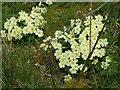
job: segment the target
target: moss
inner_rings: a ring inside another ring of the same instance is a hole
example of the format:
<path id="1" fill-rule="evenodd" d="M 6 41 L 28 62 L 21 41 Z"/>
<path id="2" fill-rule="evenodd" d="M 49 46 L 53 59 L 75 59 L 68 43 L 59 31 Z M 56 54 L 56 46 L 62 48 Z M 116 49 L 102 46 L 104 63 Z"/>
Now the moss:
<path id="1" fill-rule="evenodd" d="M 79 80 L 77 79 L 73 79 L 70 81 L 66 82 L 64 87 L 67 88 L 90 88 L 89 84 L 88 86 L 89 82 L 87 79 L 81 78 Z"/>

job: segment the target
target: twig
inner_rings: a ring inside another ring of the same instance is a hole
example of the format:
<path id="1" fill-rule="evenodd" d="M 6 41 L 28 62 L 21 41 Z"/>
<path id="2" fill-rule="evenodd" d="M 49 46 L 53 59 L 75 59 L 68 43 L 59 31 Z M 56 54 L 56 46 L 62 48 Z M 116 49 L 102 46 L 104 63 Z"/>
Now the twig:
<path id="1" fill-rule="evenodd" d="M 103 31 L 105 27 L 108 20 L 108 17 L 104 25 L 103 26 L 102 30 L 99 32 L 99 35 L 96 41 L 92 50 L 88 56 L 86 60 L 88 60 L 91 56 L 98 42 Z"/>
<path id="2" fill-rule="evenodd" d="M 105 22 L 105 24 L 104 24 L 102 29 L 99 33 L 99 35 L 94 45 L 92 50 L 89 54 L 86 60 L 85 59 L 85 64 L 82 70 L 82 73 L 83 71 L 85 68 L 85 66 L 87 66 L 87 64 L 90 64 L 88 62 L 96 46 L 99 40 L 104 29 L 106 25 L 110 15 L 110 12 Z"/>
<path id="3" fill-rule="evenodd" d="M 96 41 L 92 50 L 89 54 L 86 60 L 84 61 L 86 61 L 84 66 L 82 70 L 82 72 L 85 68 L 85 65 L 86 67 L 88 63 L 87 62 L 91 56 L 97 44 L 102 33 L 106 25 L 106 23 L 105 23 L 102 29 L 99 33 L 99 35 Z M 107 23 L 107 20 L 106 21 Z"/>
<path id="4" fill-rule="evenodd" d="M 109 2 L 106 2 L 104 3 L 97 8 L 86 15 L 81 18 L 81 20 L 85 18 L 86 17 L 87 17 L 93 13 L 100 10 L 103 6 L 107 4 Z"/>

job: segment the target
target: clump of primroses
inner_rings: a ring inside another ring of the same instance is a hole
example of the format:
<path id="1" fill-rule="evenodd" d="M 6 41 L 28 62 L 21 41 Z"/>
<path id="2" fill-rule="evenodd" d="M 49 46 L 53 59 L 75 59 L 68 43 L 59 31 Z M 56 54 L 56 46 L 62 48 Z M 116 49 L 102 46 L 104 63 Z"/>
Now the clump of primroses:
<path id="1" fill-rule="evenodd" d="M 44 42 L 39 46 L 42 48 L 45 50 L 46 50 L 49 48 L 53 47 L 55 51 L 54 54 L 54 55 L 58 61 L 59 62 L 58 64 L 60 68 L 66 68 L 69 70 L 65 73 L 68 73 L 68 75 L 65 75 L 65 81 L 68 81 L 72 79 L 72 75 L 77 74 L 77 72 L 84 71 L 82 72 L 87 72 L 88 68 L 85 64 L 84 62 L 87 58 L 90 53 L 90 47 L 89 43 L 91 43 L 91 50 L 92 50 L 94 45 L 95 45 L 96 40 L 98 39 L 99 33 L 102 29 L 104 24 L 102 21 L 104 20 L 102 16 L 100 15 L 93 17 L 92 15 L 91 22 L 91 42 L 89 42 L 90 40 L 90 34 L 89 36 L 90 28 L 90 16 L 87 17 L 85 21 L 82 22 L 80 19 L 72 20 L 71 21 L 71 25 L 69 31 L 64 25 L 64 31 L 57 30 L 55 33 L 55 37 L 53 38 L 49 37 L 42 41 Z M 107 38 L 100 38 L 89 60 L 90 60 L 91 65 L 98 65 L 102 68 L 104 69 L 108 69 L 111 61 L 111 58 L 105 54 L 105 48 L 108 44 L 108 42 Z M 103 58 L 103 61 L 98 60 L 101 58 Z M 47 45 L 49 44 L 46 42 L 50 42 L 51 44 Z M 84 70 L 82 70 L 84 66 L 85 66 Z M 105 29 L 104 30 L 105 32 Z M 98 64 L 99 63 L 101 64 Z"/>
<path id="2" fill-rule="evenodd" d="M 32 9 L 30 13 L 26 13 L 26 12 L 21 10 L 21 12 L 19 12 L 19 16 L 17 17 L 10 17 L 12 18 L 8 19 L 7 20 L 4 24 L 4 28 L 5 29 L 1 30 L 1 37 L 3 38 L 7 38 L 8 41 L 12 41 L 14 38 L 14 40 L 18 40 L 22 39 L 25 35 L 28 35 L 29 38 L 29 36 L 35 34 L 33 35 L 40 37 L 38 38 L 43 37 L 44 33 L 43 35 L 43 28 L 46 26 L 44 25 L 48 22 L 44 19 L 43 14 L 45 14 L 47 11 L 47 7 L 46 9 L 42 3 L 41 1 L 38 6 L 34 7 L 32 7 Z M 51 4 L 53 3 L 49 1 L 51 0 L 48 1 L 48 0 L 47 1 L 46 3 L 50 5 Z"/>

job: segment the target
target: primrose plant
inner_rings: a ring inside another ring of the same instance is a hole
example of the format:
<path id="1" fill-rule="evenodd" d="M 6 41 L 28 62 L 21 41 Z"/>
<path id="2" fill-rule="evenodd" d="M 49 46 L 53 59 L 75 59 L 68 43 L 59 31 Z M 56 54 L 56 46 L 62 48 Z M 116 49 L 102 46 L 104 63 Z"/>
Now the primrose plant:
<path id="1" fill-rule="evenodd" d="M 82 22 L 80 19 L 72 20 L 71 21 L 71 25 L 69 30 L 68 31 L 66 27 L 64 27 L 64 31 L 57 31 L 55 32 L 55 36 L 56 37 L 52 38 L 50 36 L 44 40 L 43 39 L 43 43 L 39 46 L 42 48 L 45 50 L 46 50 L 52 46 L 54 49 L 55 50 L 54 55 L 58 61 L 58 64 L 60 68 L 64 68 L 67 74 L 69 75 L 65 75 L 65 81 L 68 81 L 72 79 L 72 75 L 76 74 L 81 71 L 86 72 L 88 71 L 89 67 L 85 65 L 84 60 L 85 62 L 90 52 L 90 48 L 89 43 L 90 37 L 89 32 L 90 34 L 90 16 L 88 16 L 85 21 Z M 97 65 L 102 68 L 104 69 L 108 69 L 110 64 L 111 58 L 105 54 L 105 48 L 108 44 L 108 42 L 107 38 L 100 38 L 89 60 L 91 65 Z M 91 22 L 92 22 L 91 27 L 91 50 L 95 44 L 96 40 L 98 39 L 99 33 L 102 29 L 104 24 L 102 21 L 104 20 L 102 16 L 101 15 L 97 15 L 99 16 L 92 17 Z M 47 41 L 48 42 L 49 40 L 50 44 L 48 45 Z M 100 58 L 103 58 L 101 62 Z M 105 33 L 105 28 L 104 31 Z M 86 68 L 83 68 L 84 67 Z M 82 70 L 83 69 L 85 70 Z"/>
<path id="2" fill-rule="evenodd" d="M 22 9 L 20 13 L 19 11 L 19 15 L 16 19 L 16 17 L 10 17 L 12 18 L 8 19 L 7 20 L 4 24 L 4 28 L 5 29 L 1 30 L 1 36 L 2 38 L 6 38 L 9 41 L 15 40 L 19 40 L 23 38 L 25 37 L 23 36 L 27 36 L 29 37 L 30 35 L 34 35 L 40 38 L 41 37 L 43 37 L 43 28 L 46 26 L 44 25 L 48 22 L 44 19 L 43 14 L 45 14 L 47 11 L 47 9 L 41 1 L 38 6 L 34 7 L 33 6 L 31 11 L 30 14 L 25 12 L 26 11 L 22 11 Z M 47 0 L 46 3 L 46 4 L 50 5 L 53 3 L 51 2 L 50 1 L 50 0 L 49 1 Z"/>

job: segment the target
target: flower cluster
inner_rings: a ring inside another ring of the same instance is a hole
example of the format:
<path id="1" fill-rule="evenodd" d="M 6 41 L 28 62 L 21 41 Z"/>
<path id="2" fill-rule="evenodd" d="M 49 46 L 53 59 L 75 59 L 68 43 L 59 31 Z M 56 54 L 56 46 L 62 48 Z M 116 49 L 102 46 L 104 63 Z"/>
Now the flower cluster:
<path id="1" fill-rule="evenodd" d="M 72 79 L 71 75 L 69 74 L 64 76 L 65 77 L 64 81 L 68 81 Z"/>
<path id="2" fill-rule="evenodd" d="M 51 46 L 44 43 L 50 42 L 48 41 L 51 41 L 52 37 L 51 39 L 51 36 L 48 36 L 47 38 L 42 41 L 45 42 L 40 45 L 40 48 L 43 48 L 45 51 L 49 48 L 51 48 Z"/>
<path id="3" fill-rule="evenodd" d="M 86 60 L 90 52 L 90 48 L 89 44 L 91 43 L 91 51 L 95 43 L 98 38 L 99 33 L 102 29 L 104 24 L 103 23 L 102 24 L 103 18 L 101 15 L 97 15 L 99 16 L 92 17 L 91 22 L 92 20 L 91 27 L 91 37 L 90 36 L 90 17 L 89 15 L 83 23 L 80 19 L 72 20 L 71 21 L 71 26 L 70 31 L 65 31 L 67 30 L 65 26 L 64 27 L 64 31 L 57 31 L 55 32 L 55 36 L 52 40 L 51 38 L 51 44 L 55 50 L 54 56 L 55 56 L 59 63 L 59 67 L 62 68 L 69 68 L 68 75 L 66 75 L 64 80 L 67 81 L 71 80 L 72 78 L 70 74 L 75 74 L 79 71 L 83 71 L 82 70 L 85 65 L 83 72 L 86 72 L 88 69 L 87 65 L 86 67 L 84 61 Z M 109 66 L 109 62 L 112 60 L 107 56 L 106 55 L 104 46 L 105 48 L 108 44 L 108 42 L 107 38 L 100 38 L 95 48 L 91 57 L 90 56 L 91 65 L 96 65 L 100 62 L 99 59 L 99 58 L 106 57 L 106 58 L 105 62 L 102 62 L 101 67 L 105 69 L 107 69 Z M 44 48 L 45 46 L 49 47 L 48 46 L 44 44 Z M 90 37 L 91 39 L 91 42 L 88 41 L 90 41 Z"/>
<path id="4" fill-rule="evenodd" d="M 53 0 L 46 0 L 46 3 L 49 5 L 53 4 Z"/>
<path id="5" fill-rule="evenodd" d="M 103 61 L 101 67 L 105 69 L 107 69 L 108 68 L 110 64 L 109 63 L 111 62 L 111 58 L 108 56 L 106 56 L 106 58 L 104 62 Z"/>
<path id="6" fill-rule="evenodd" d="M 6 38 L 10 41 L 13 39 L 19 39 L 19 40 L 24 36 L 27 34 L 33 34 L 39 37 L 42 37 L 43 35 L 43 29 L 45 25 L 45 24 L 48 22 L 44 19 L 43 14 L 47 12 L 47 10 L 41 2 L 40 1 L 39 6 L 34 7 L 33 6 L 31 11 L 30 14 L 26 13 L 26 12 L 21 10 L 21 12 L 19 12 L 19 14 L 18 18 L 14 17 L 9 18 L 11 19 L 7 19 L 7 20 L 4 24 L 4 30 L 1 30 L 1 36 L 2 38 Z"/>

